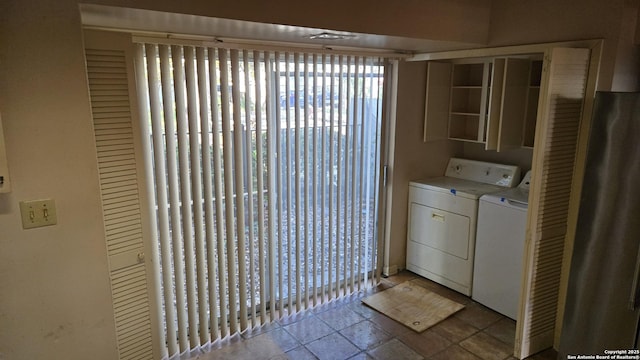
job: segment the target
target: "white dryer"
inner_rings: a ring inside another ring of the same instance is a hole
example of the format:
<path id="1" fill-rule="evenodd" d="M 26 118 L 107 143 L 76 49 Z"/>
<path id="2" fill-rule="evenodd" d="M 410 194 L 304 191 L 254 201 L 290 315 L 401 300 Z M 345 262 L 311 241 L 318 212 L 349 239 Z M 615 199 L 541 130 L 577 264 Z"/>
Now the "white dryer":
<path id="1" fill-rule="evenodd" d="M 528 171 L 519 186 L 513 189 L 485 195 L 480 198 L 477 229 L 472 298 L 478 302 L 512 319 L 516 320 L 520 295 L 524 246 L 525 241 L 530 175 Z"/>
<path id="2" fill-rule="evenodd" d="M 515 186 L 521 173 L 519 167 L 457 158 L 451 158 L 445 172 L 446 176 L 410 182 L 409 191 L 407 245 L 407 269 L 466 295 L 471 295 L 478 203 L 480 196 Z"/>

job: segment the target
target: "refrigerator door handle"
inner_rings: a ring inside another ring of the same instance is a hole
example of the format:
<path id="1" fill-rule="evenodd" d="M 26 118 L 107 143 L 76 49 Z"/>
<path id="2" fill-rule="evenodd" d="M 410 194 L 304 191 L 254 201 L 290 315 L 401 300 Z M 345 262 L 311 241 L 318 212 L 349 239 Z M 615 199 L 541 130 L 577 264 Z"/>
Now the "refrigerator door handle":
<path id="1" fill-rule="evenodd" d="M 639 249 L 637 257 L 634 271 L 634 275 L 628 306 L 629 310 L 634 311 L 637 309 L 640 304 L 640 283 L 639 285 L 640 279 L 640 249 Z"/>

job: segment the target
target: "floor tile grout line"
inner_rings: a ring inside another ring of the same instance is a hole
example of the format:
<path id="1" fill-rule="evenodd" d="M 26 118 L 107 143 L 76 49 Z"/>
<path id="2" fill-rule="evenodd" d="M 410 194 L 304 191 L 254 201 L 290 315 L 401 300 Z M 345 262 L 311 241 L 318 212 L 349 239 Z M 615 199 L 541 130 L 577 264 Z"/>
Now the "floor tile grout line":
<path id="1" fill-rule="evenodd" d="M 332 299 L 326 302 L 295 313 L 289 314 L 275 321 L 250 329 L 246 332 L 240 333 L 240 342 L 252 340 L 261 335 L 271 337 L 281 336 L 273 331 L 281 328 L 286 335 L 292 339 L 291 345 L 292 349 L 285 345 L 289 350 L 285 352 L 276 340 L 276 344 L 285 355 L 297 349 L 303 350 L 316 357 L 308 346 L 316 341 L 320 341 L 330 336 L 336 336 L 352 346 L 358 351 L 350 356 L 366 356 L 373 357 L 371 353 L 393 341 L 397 341 L 408 349 L 423 357 L 422 352 L 408 344 L 403 338 L 404 333 L 395 330 L 389 331 L 389 327 L 383 325 L 373 320 L 376 314 L 389 319 L 389 317 L 379 312 L 372 314 L 366 311 L 359 311 L 360 306 L 367 307 L 362 303 L 362 299 L 373 294 L 396 286 L 404 282 L 417 280 L 428 281 L 410 273 L 406 273 L 395 279 L 391 280 L 383 280 L 385 288 L 373 288 Z M 480 356 L 460 344 L 481 333 L 485 340 L 491 343 L 504 345 L 505 349 L 512 348 L 514 344 L 501 340 L 507 339 L 510 329 L 505 327 L 511 325 L 506 322 L 508 318 L 469 298 L 469 302 L 464 302 L 465 306 L 476 304 L 478 312 L 466 317 L 456 317 L 466 327 L 471 327 L 473 332 L 458 339 L 454 332 L 428 329 L 448 343 L 444 348 L 423 358 L 428 359 L 435 358 L 455 346 L 477 357 Z M 385 334 L 383 342 L 371 339 L 371 348 L 361 349 L 354 341 L 365 344 L 352 335 L 353 341 L 343 333 L 346 329 L 367 322 L 376 328 L 376 334 Z M 328 328 L 320 332 L 325 334 L 318 338 L 305 343 L 296 336 L 294 325 L 314 318 L 321 321 L 313 325 L 322 324 Z M 348 312 L 350 319 L 343 322 L 330 312 Z M 440 295 L 453 300 L 456 294 L 444 293 Z M 449 330 L 456 331 L 455 328 L 449 327 Z M 502 320 L 506 323 L 498 325 Z M 432 286 L 439 287 L 435 282 Z M 510 358 L 511 353 L 504 358 Z M 460 326 L 454 322 L 453 326 Z M 230 343 L 222 346 L 233 345 Z M 428 290 L 434 290 L 425 286 Z M 413 342 L 417 347 L 418 343 Z M 446 322 L 449 318 L 441 322 Z M 346 323 L 350 324 L 342 327 Z"/>
<path id="2" fill-rule="evenodd" d="M 459 345 L 459 343 L 453 343 L 448 346 L 440 351 L 434 354 L 425 359 L 430 359 L 436 357 L 440 354 L 446 352 L 446 351 L 454 346 L 458 346 L 459 347 L 470 354 L 474 356 L 479 358 L 478 356 L 470 351 Z"/>

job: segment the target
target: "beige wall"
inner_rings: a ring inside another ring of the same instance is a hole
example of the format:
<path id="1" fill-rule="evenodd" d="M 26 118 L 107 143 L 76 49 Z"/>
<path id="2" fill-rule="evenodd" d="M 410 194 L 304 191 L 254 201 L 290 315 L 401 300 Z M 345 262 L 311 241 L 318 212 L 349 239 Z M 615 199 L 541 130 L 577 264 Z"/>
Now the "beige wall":
<path id="1" fill-rule="evenodd" d="M 115 340 L 97 176 L 97 171 L 83 56 L 81 27 L 76 0 L 9 0 L 0 2 L 0 109 L 3 119 L 13 191 L 0 197 L 0 359 L 35 359 L 57 357 L 72 359 L 116 359 Z M 287 0 L 265 1 L 216 1 L 195 0 L 190 2 L 141 0 L 135 3 L 138 8 L 381 34 L 483 43 L 489 38 L 491 45 L 598 37 L 616 40 L 603 76 L 612 82 L 622 4 L 605 0 L 528 2 L 504 0 L 493 0 L 489 29 L 489 0 L 470 0 L 344 1 L 332 0 L 310 7 L 304 2 Z M 403 267 L 406 226 L 406 184 L 409 179 L 441 174 L 449 156 L 459 151 L 461 145 L 445 142 L 421 143 L 424 89 L 424 64 L 403 64 L 400 69 L 400 85 L 397 135 L 396 164 L 393 174 L 396 187 L 390 263 Z M 18 201 L 49 197 L 56 199 L 59 225 L 23 231 L 18 210 Z M 130 0 L 99 0 L 99 4 L 132 6 Z M 566 22 L 567 14 L 575 14 L 574 21 Z"/>
<path id="2" fill-rule="evenodd" d="M 13 191 L 0 197 L 0 359 L 36 359 L 55 358 L 78 359 L 113 359 L 117 357 L 98 184 L 96 159 L 91 122 L 79 16 L 76 3 L 69 1 L 4 1 L 0 10 L 0 105 L 5 132 L 7 152 Z M 19 201 L 53 197 L 57 207 L 58 225 L 27 230 L 22 229 L 18 205 Z"/>
<path id="3" fill-rule="evenodd" d="M 634 51 L 632 41 L 627 41 L 623 38 L 633 38 L 633 29 L 627 28 L 637 15 L 637 1 L 613 0 L 543 0 L 532 2 L 504 0 L 493 0 L 491 11 L 491 24 L 489 32 L 489 45 L 494 46 L 587 39 L 605 39 L 598 85 L 598 90 L 623 90 L 612 87 L 616 72 L 625 77 L 632 76 L 636 78 L 640 72 L 639 68 L 619 67 L 616 63 L 618 54 L 627 54 Z M 619 78 L 617 84 L 623 84 Z M 625 86 L 624 90 L 633 90 Z"/>
<path id="4" fill-rule="evenodd" d="M 640 28 L 638 21 L 638 6 L 631 3 L 626 3 L 621 22 L 621 27 L 620 36 L 617 49 L 615 70 L 612 82 L 612 91 L 640 91 L 640 49 L 636 44 L 635 33 L 637 28 Z"/>
<path id="5" fill-rule="evenodd" d="M 356 32 L 451 41 L 458 41 L 483 44 L 487 42 L 491 0 L 410 0 L 396 1 L 374 0 L 327 0 L 312 3 L 303 1 L 281 0 L 238 0 L 234 1 L 216 0 L 171 1 L 141 0 L 133 2 L 129 0 L 96 0 L 91 3 L 153 10 L 279 24 L 303 26 Z"/>
<path id="6" fill-rule="evenodd" d="M 423 129 L 425 97 L 426 62 L 405 62 L 399 64 L 398 75 L 398 97 L 397 104 L 395 152 L 391 172 L 393 187 L 393 195 L 391 207 L 391 221 L 389 255 L 389 266 L 393 273 L 394 268 L 405 269 L 406 255 L 408 184 L 410 180 L 436 176 L 440 176 L 444 173 L 449 157 L 462 154 L 462 143 L 446 140 L 423 143 Z"/>

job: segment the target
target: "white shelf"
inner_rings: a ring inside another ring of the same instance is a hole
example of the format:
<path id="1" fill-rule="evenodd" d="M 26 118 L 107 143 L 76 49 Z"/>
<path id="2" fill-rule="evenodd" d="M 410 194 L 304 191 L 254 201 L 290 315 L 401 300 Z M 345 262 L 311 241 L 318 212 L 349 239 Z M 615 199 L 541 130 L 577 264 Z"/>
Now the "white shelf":
<path id="1" fill-rule="evenodd" d="M 516 148 L 533 146 L 542 68 L 542 61 L 537 58 L 496 57 L 472 59 L 428 62 L 427 69 L 424 133 L 423 138 L 425 142 L 446 139 L 478 143 L 484 143 L 486 150 L 502 151 Z"/>

